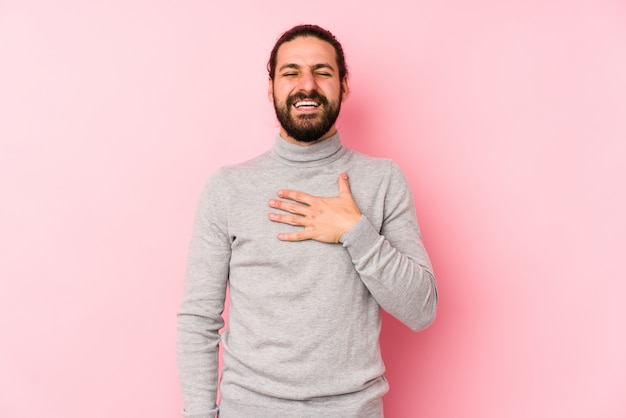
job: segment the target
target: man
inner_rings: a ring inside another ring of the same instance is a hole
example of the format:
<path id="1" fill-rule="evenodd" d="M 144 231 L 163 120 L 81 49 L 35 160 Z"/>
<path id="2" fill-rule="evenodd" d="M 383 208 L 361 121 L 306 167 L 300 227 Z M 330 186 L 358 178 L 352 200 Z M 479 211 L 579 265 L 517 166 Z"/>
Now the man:
<path id="1" fill-rule="evenodd" d="M 388 160 L 370 158 L 342 146 L 335 124 L 342 103 L 349 95 L 348 76 L 342 47 L 331 33 L 315 25 L 300 25 L 284 33 L 273 48 L 268 65 L 269 79 L 268 98 L 273 102 L 281 129 L 271 150 L 248 162 L 220 169 L 208 179 L 200 200 L 190 248 L 184 295 L 179 315 L 178 362 L 186 417 L 213 417 L 217 414 L 218 343 L 224 347 L 224 366 L 220 385 L 219 417 L 382 417 L 382 397 L 388 389 L 379 349 L 380 311 L 381 307 L 416 331 L 428 326 L 434 319 L 438 296 L 430 262 L 421 241 L 410 190 L 398 166 Z M 229 329 L 220 334 L 227 284 L 230 291 Z"/>

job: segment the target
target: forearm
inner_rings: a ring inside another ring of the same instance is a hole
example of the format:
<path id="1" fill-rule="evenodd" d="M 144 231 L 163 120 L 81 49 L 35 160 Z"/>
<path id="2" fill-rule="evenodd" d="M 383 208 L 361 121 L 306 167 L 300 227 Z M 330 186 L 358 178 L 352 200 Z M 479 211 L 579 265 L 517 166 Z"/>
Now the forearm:
<path id="1" fill-rule="evenodd" d="M 341 242 L 348 251 L 356 269 L 367 288 L 383 309 L 416 331 L 425 328 L 434 321 L 438 298 L 436 285 L 430 262 L 421 241 L 416 223 L 413 228 L 404 228 L 389 232 L 391 241 L 377 231 L 364 215 L 356 225 L 341 238 Z"/>
<path id="2" fill-rule="evenodd" d="M 222 314 L 224 303 L 226 285 L 224 280 L 206 273 L 211 271 L 205 260 L 197 260 L 199 264 L 193 262 L 195 250 L 190 251 L 190 263 L 186 278 L 184 295 L 178 315 L 177 358 L 181 391 L 184 402 L 184 418 L 214 418 L 217 411 L 216 400 L 218 385 L 218 353 L 220 338 L 219 331 L 224 325 Z"/>
<path id="3" fill-rule="evenodd" d="M 219 328 L 219 323 L 208 327 L 205 320 L 181 309 L 178 318 L 177 358 L 179 377 L 179 381 L 184 404 L 183 418 L 215 418 L 217 411 L 216 401 L 218 380 L 218 354 L 219 334 L 215 332 L 200 332 L 212 328 Z"/>

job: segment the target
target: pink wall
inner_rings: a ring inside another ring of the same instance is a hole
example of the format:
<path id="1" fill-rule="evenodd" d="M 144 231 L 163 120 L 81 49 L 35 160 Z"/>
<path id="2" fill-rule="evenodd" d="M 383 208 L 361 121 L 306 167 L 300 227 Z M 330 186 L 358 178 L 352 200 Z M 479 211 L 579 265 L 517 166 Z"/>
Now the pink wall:
<path id="1" fill-rule="evenodd" d="M 626 417 L 626 319 L 624 257 L 626 198 L 626 6 L 619 0 L 535 1 L 323 1 L 289 3 L 274 1 L 78 1 L 5 0 L 0 3 L 0 165 L 0 417 L 175 417 L 181 407 L 175 364 L 175 325 L 192 219 L 201 183 L 214 168 L 254 156 L 269 147 L 278 128 L 266 96 L 265 60 L 278 33 L 297 23 L 314 22 L 328 27 L 343 41 L 352 73 L 352 95 L 345 105 L 340 125 L 344 140 L 359 151 L 395 159 L 405 170 L 414 190 L 421 224 L 439 279 L 441 303 L 437 322 L 424 333 L 414 334 L 387 316 L 382 342 L 392 390 L 386 398 L 386 416 L 439 418 Z"/>

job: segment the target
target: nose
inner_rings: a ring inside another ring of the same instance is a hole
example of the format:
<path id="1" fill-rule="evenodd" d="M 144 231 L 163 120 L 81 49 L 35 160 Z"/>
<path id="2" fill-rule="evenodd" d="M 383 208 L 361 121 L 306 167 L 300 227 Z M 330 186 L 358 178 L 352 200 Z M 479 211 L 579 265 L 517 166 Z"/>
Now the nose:
<path id="1" fill-rule="evenodd" d="M 299 90 L 302 91 L 308 92 L 316 90 L 316 82 L 312 72 L 308 71 L 304 71 L 301 75 L 299 82 Z"/>

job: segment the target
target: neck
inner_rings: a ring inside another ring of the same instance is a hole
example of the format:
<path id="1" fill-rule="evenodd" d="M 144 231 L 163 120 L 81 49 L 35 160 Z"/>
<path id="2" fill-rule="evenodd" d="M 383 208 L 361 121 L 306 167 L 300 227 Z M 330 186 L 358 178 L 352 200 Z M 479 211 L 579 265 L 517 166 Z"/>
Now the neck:
<path id="1" fill-rule="evenodd" d="M 280 136 L 287 141 L 300 146 L 309 146 L 322 141 L 334 135 L 337 131 L 337 130 L 334 124 L 323 136 L 313 141 L 308 142 L 300 141 L 288 135 L 286 131 L 281 127 L 280 132 Z"/>
<path id="2" fill-rule="evenodd" d="M 338 130 L 333 136 L 317 142 L 308 146 L 303 146 L 294 143 L 283 138 L 280 134 L 276 135 L 276 140 L 271 153 L 276 158 L 283 164 L 287 165 L 303 167 L 312 167 L 324 165 L 334 161 L 340 158 L 347 152 L 347 148 L 343 147 L 341 143 Z"/>

